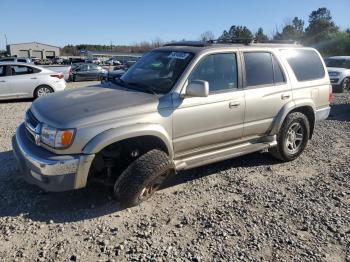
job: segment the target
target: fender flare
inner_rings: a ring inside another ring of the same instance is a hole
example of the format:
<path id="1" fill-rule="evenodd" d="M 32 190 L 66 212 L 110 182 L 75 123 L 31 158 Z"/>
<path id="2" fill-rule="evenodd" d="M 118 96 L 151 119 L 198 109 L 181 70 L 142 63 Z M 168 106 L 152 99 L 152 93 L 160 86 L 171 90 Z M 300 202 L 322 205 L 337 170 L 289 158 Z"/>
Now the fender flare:
<path id="1" fill-rule="evenodd" d="M 268 134 L 272 135 L 276 135 L 279 131 L 285 119 L 289 113 L 298 108 L 303 107 L 307 107 L 311 108 L 315 116 L 316 109 L 315 105 L 311 99 L 299 99 L 290 102 L 285 105 L 281 108 L 273 122 L 270 133 Z"/>
<path id="2" fill-rule="evenodd" d="M 167 131 L 161 126 L 157 124 L 137 124 L 135 125 L 130 125 L 109 129 L 99 134 L 93 138 L 84 146 L 83 151 L 84 154 L 95 154 L 99 152 L 108 145 L 121 141 L 125 139 L 143 136 L 153 136 L 159 138 L 165 145 L 167 149 L 170 159 L 173 159 L 174 155 L 171 139 Z"/>

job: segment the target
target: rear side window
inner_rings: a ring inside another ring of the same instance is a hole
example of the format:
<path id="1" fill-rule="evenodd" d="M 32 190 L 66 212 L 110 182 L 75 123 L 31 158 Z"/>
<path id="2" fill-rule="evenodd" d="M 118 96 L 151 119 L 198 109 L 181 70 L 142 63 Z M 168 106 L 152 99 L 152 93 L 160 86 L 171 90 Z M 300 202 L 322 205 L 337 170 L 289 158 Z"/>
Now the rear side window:
<path id="1" fill-rule="evenodd" d="M 246 77 L 247 86 L 254 86 L 263 85 L 274 84 L 274 74 L 271 54 L 267 52 L 248 52 L 244 53 L 244 57 Z"/>
<path id="2" fill-rule="evenodd" d="M 35 73 L 33 68 L 32 67 L 22 66 L 13 65 L 12 67 L 11 65 L 11 74 L 14 75 L 23 75 Z"/>
<path id="3" fill-rule="evenodd" d="M 325 71 L 321 60 L 319 56 L 316 52 L 312 50 L 292 49 L 285 49 L 281 50 L 283 55 L 284 55 L 292 69 L 298 81 L 307 81 L 320 79 L 325 76 Z"/>
<path id="4" fill-rule="evenodd" d="M 273 55 L 272 57 L 273 61 L 274 75 L 274 80 L 275 84 L 283 83 L 286 82 L 283 72 L 283 71 L 279 63 L 275 57 Z"/>

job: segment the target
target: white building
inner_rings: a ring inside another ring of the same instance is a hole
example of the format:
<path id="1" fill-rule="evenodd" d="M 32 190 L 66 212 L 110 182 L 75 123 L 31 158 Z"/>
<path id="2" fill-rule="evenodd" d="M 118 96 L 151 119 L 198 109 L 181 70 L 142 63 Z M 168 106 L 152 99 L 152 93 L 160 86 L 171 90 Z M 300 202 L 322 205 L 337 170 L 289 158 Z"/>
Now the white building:
<path id="1" fill-rule="evenodd" d="M 45 44 L 36 42 L 29 42 L 31 43 L 27 43 L 11 44 L 7 45 L 7 51 L 10 56 L 25 57 L 30 57 L 28 58 L 34 57 L 40 59 L 50 58 L 61 55 L 60 54 L 60 47 Z"/>

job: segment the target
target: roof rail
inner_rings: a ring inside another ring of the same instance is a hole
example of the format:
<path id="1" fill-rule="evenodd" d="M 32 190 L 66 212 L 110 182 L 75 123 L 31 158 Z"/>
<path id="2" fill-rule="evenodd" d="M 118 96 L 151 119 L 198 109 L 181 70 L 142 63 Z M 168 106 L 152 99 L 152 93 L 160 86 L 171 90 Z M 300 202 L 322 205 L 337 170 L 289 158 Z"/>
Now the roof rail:
<path id="1" fill-rule="evenodd" d="M 182 41 L 180 42 L 174 42 L 165 44 L 162 46 L 187 46 L 200 47 L 204 47 L 209 45 L 210 44 L 209 42 L 197 41 Z"/>
<path id="2" fill-rule="evenodd" d="M 222 39 L 218 39 L 206 41 L 211 44 L 243 44 L 247 45 L 254 44 L 260 44 L 258 43 L 265 44 L 299 44 L 299 42 L 292 40 L 269 40 L 259 41 L 258 39 L 254 38 L 226 38 Z"/>

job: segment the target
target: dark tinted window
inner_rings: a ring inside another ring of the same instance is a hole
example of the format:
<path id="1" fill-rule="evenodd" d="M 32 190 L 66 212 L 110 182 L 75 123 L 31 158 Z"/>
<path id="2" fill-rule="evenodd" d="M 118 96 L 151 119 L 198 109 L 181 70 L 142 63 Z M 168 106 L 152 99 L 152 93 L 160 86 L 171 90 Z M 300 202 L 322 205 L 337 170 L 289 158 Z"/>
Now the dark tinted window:
<path id="1" fill-rule="evenodd" d="M 25 59 L 18 59 L 17 61 L 22 63 L 26 63 L 28 61 Z"/>
<path id="2" fill-rule="evenodd" d="M 0 77 L 5 76 L 6 70 L 5 71 L 5 66 L 0 66 Z"/>
<path id="3" fill-rule="evenodd" d="M 34 73 L 34 72 L 33 68 L 25 66 L 20 66 L 14 65 L 12 66 L 11 67 L 11 74 L 14 75 L 21 75 L 30 74 Z"/>
<path id="4" fill-rule="evenodd" d="M 283 55 L 285 56 L 293 71 L 298 81 L 304 81 L 320 79 L 325 76 L 325 71 L 321 59 L 315 51 L 311 50 L 285 49 L 287 50 L 282 50 Z"/>
<path id="5" fill-rule="evenodd" d="M 345 68 L 350 69 L 350 59 L 331 58 L 328 58 L 324 60 L 325 62 L 327 67 L 334 67 Z"/>
<path id="6" fill-rule="evenodd" d="M 277 83 L 283 83 L 285 82 L 285 78 L 281 67 L 279 63 L 275 57 L 273 55 L 272 57 L 273 61 L 274 73 L 274 82 Z"/>
<path id="7" fill-rule="evenodd" d="M 248 52 L 244 53 L 245 69 L 247 86 L 252 86 L 272 84 L 274 83 L 274 75 L 272 61 L 272 57 L 270 53 L 264 52 Z"/>
<path id="8" fill-rule="evenodd" d="M 236 55 L 232 53 L 228 54 L 217 54 L 209 55 L 202 60 L 197 66 L 192 73 L 189 79 L 189 82 L 195 80 L 201 80 L 208 81 L 210 91 L 213 92 L 228 89 L 233 89 L 238 87 L 237 78 L 237 68 Z"/>

